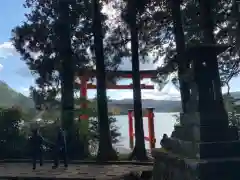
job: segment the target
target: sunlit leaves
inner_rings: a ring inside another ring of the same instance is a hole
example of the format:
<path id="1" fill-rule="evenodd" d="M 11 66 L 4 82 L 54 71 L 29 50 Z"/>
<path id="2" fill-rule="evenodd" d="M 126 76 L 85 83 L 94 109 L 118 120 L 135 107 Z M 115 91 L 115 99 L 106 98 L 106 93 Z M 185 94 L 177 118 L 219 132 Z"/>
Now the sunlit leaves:
<path id="1" fill-rule="evenodd" d="M 236 10 L 236 6 L 234 1 L 227 0 L 227 1 L 222 0 L 218 1 L 214 1 L 214 17 L 213 17 L 215 24 L 214 29 L 215 36 L 217 43 L 222 44 L 228 44 L 232 46 L 227 52 L 223 53 L 219 56 L 219 66 L 220 74 L 222 82 L 222 85 L 227 85 L 232 78 L 233 77 L 238 76 L 240 71 L 239 66 L 239 48 L 237 42 L 238 36 L 240 36 L 240 33 L 238 33 L 237 27 L 239 20 L 239 14 Z M 200 21 L 199 16 L 199 8 L 197 3 L 193 0 L 184 0 L 182 3 L 182 8 L 183 26 L 186 43 L 188 45 L 196 45 L 200 43 L 201 35 L 199 24 Z M 172 59 L 175 52 L 176 52 L 174 43 L 171 45 L 169 44 L 165 52 L 166 54 L 165 63 Z M 175 41 L 171 37 L 173 33 L 171 28 L 168 28 L 168 35 L 166 39 L 171 43 Z M 170 19 L 163 16 L 160 12 L 159 15 L 160 23 L 162 18 L 167 20 Z M 171 19 L 170 22 L 162 27 L 166 28 L 170 25 Z M 158 18 L 154 16 L 157 21 Z"/>

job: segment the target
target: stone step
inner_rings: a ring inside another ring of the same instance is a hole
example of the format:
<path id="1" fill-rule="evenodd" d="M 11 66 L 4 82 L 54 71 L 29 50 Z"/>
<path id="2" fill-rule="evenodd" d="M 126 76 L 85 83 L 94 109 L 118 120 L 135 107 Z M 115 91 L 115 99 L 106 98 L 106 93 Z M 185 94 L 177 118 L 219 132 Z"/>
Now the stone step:
<path id="1" fill-rule="evenodd" d="M 213 158 L 229 158 L 240 157 L 240 141 L 227 141 L 225 142 L 217 142 L 201 143 L 199 144 L 200 156 L 200 157 L 204 159 Z"/>

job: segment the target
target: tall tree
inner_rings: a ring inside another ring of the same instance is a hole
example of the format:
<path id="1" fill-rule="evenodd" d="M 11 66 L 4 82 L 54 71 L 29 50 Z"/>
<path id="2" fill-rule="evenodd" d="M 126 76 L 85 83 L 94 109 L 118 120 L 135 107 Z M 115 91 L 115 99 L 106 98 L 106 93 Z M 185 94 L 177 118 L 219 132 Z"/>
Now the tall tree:
<path id="1" fill-rule="evenodd" d="M 134 110 L 135 128 L 135 132 L 136 140 L 134 149 L 131 156 L 134 157 L 139 160 L 146 160 L 148 159 L 146 153 L 145 143 L 144 138 L 143 119 L 142 114 L 143 116 L 142 109 L 141 93 L 140 80 L 141 82 L 140 76 L 140 72 L 139 51 L 139 44 L 138 33 L 139 33 L 138 29 L 137 18 L 138 12 L 140 12 L 144 7 L 144 5 L 140 4 L 144 1 L 138 2 L 135 0 L 128 0 L 127 3 L 125 18 L 125 19 L 129 26 L 131 39 L 131 55 L 132 69 L 133 91 Z"/>
<path id="2" fill-rule="evenodd" d="M 13 29 L 13 43 L 18 52 L 19 52 L 31 71 L 36 76 L 36 83 L 38 87 L 35 92 L 40 93 L 40 105 L 45 104 L 46 100 L 48 102 L 54 100 L 59 93 L 59 89 L 61 89 L 62 105 L 62 117 L 63 125 L 67 132 L 69 139 L 70 145 L 73 140 L 73 123 L 74 120 L 73 111 L 74 106 L 73 101 L 73 85 L 75 72 L 89 63 L 90 59 L 87 50 L 91 44 L 91 32 L 90 25 L 91 20 L 89 19 L 84 4 L 76 0 L 66 1 L 62 0 L 54 1 L 26 0 L 24 6 L 32 10 L 26 14 L 27 21 Z M 69 148 L 70 152 L 75 148 Z"/>
<path id="3" fill-rule="evenodd" d="M 105 63 L 104 52 L 103 41 L 102 16 L 100 10 L 99 0 L 93 0 L 93 25 L 94 47 L 96 59 L 97 85 L 97 108 L 98 112 L 99 132 L 100 136 L 98 153 L 97 158 L 98 160 L 103 161 L 113 160 L 117 159 L 117 155 L 115 151 L 112 146 L 112 145 L 108 115 L 107 99 L 106 92 L 106 72 Z"/>
<path id="4" fill-rule="evenodd" d="M 22 24 L 13 29 L 13 34 L 12 41 L 17 51 L 21 54 L 22 58 L 36 78 L 36 83 L 35 92 L 40 95 L 40 105 L 52 102 L 56 102 L 56 96 L 60 94 L 60 88 L 62 85 L 63 94 L 68 94 L 66 99 L 64 95 L 62 105 L 65 110 L 72 109 L 72 98 L 69 97 L 72 92 L 73 74 L 83 72 L 83 69 L 92 69 L 95 65 L 92 54 L 93 45 L 92 18 L 91 13 L 92 9 L 90 1 L 73 0 L 65 1 L 66 2 L 51 0 L 47 1 L 37 0 L 25 0 L 24 7 L 31 10 L 26 15 L 27 20 Z M 110 40 L 104 41 L 104 49 L 107 54 L 106 63 L 106 67 L 114 68 L 119 63 L 118 52 L 109 46 Z M 72 120 L 72 113 L 69 112 L 68 120 L 64 121 L 64 126 L 71 128 Z M 106 23 L 104 25 L 102 35 L 104 37 L 108 29 Z"/>
<path id="5" fill-rule="evenodd" d="M 61 116 L 62 124 L 64 128 L 67 132 L 68 138 L 68 143 L 71 143 L 73 135 L 72 132 L 74 131 L 73 126 L 74 128 L 74 90 L 73 92 L 74 84 L 74 76 L 75 74 L 74 69 L 73 54 L 71 44 L 71 30 L 70 7 L 70 1 L 60 0 L 57 1 L 58 11 L 57 10 L 59 19 L 57 20 L 54 28 L 56 35 L 57 39 L 56 40 L 56 49 L 59 54 L 60 62 L 61 62 L 60 66 L 60 70 L 61 92 Z"/>
<path id="6" fill-rule="evenodd" d="M 184 81 L 183 77 L 188 67 L 188 66 L 185 56 L 184 58 L 185 48 L 185 39 L 183 30 L 182 19 L 181 9 L 180 4 L 181 6 L 181 0 L 175 0 L 177 1 L 171 0 L 170 4 L 171 8 L 173 23 L 173 31 L 175 36 L 176 46 L 178 70 L 179 84 L 181 86 L 179 86 L 182 102 L 182 109 L 184 113 L 185 111 L 186 113 L 187 109 L 186 105 L 189 99 L 190 95 L 190 91 L 188 83 Z"/>

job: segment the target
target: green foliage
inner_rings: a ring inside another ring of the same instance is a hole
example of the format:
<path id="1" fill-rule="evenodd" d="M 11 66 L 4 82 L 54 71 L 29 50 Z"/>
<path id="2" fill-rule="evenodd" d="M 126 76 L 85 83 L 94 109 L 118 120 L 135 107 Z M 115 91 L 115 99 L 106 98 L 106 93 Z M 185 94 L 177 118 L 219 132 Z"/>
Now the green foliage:
<path id="1" fill-rule="evenodd" d="M 0 159 L 5 158 L 31 158 L 29 153 L 29 149 L 28 138 L 31 134 L 31 129 L 34 124 L 40 128 L 40 132 L 48 143 L 45 147 L 45 151 L 44 155 L 46 159 L 52 158 L 53 143 L 55 142 L 56 138 L 56 132 L 57 128 L 60 124 L 60 121 L 41 120 L 37 122 L 21 122 L 22 112 L 15 108 L 11 108 L 7 109 L 2 108 L 0 111 L 1 114 L 0 119 L 0 123 L 1 127 L 0 132 L 0 150 L 1 152 Z M 95 154 L 98 147 L 99 139 L 99 135 L 98 122 L 96 116 L 96 110 L 94 109 L 90 111 L 93 113 L 88 115 L 93 117 L 91 117 L 89 123 L 89 130 L 87 130 L 88 134 L 84 134 L 81 129 L 83 121 L 75 121 L 75 127 L 79 134 L 76 134 L 75 144 L 73 148 L 69 150 L 70 158 L 76 159 L 81 158 L 79 147 L 81 148 L 82 144 L 80 142 L 86 143 L 87 147 L 89 146 L 91 152 Z M 111 133 L 111 137 L 114 144 L 118 142 L 121 134 L 119 132 L 119 127 L 116 126 L 116 119 L 112 117 L 109 117 L 110 129 Z M 88 150 L 85 148 L 85 155 L 88 154 Z M 89 140 L 89 144 L 85 142 Z"/>
<path id="2" fill-rule="evenodd" d="M 93 108 L 92 111 L 91 115 L 92 115 L 89 120 L 89 133 L 90 145 L 91 151 L 95 151 L 96 152 L 97 147 L 98 149 L 98 144 L 100 140 L 99 129 L 99 125 L 97 117 L 97 112 L 96 108 Z M 121 133 L 119 132 L 119 128 L 116 124 L 116 118 L 112 116 L 109 116 L 108 118 L 109 122 L 111 138 L 113 144 L 115 144 L 119 142 L 120 140 Z"/>
<path id="3" fill-rule="evenodd" d="M 31 129 L 33 126 L 40 127 L 40 131 L 43 136 L 47 141 L 55 143 L 56 131 L 57 127 L 62 123 L 56 120 L 59 116 L 59 108 L 55 109 L 54 114 L 52 109 L 45 112 L 41 116 L 42 120 L 35 122 L 37 118 L 26 121 L 20 123 L 20 119 L 24 118 L 28 114 L 18 111 L 20 110 L 9 108 L 11 109 L 1 109 L 1 116 L 0 121 L 1 129 L 0 134 L 1 140 L 0 149 L 2 153 L 3 151 L 1 158 L 21 158 L 29 156 L 27 145 L 27 140 L 31 133 Z M 79 120 L 75 121 L 75 129 L 79 132 L 78 137 L 78 142 L 83 141 L 86 143 L 86 147 L 90 146 L 90 151 L 92 151 L 94 146 L 95 153 L 98 146 L 99 140 L 99 133 L 96 109 L 96 101 L 87 101 L 89 108 L 83 112 L 81 112 L 81 109 L 75 109 L 75 116 L 78 120 L 79 114 L 86 114 L 90 117 L 90 121 Z M 119 129 L 116 125 L 116 119 L 112 117 L 109 117 L 110 128 L 112 140 L 114 144 L 118 142 L 120 137 Z M 52 151 L 52 147 L 46 147 L 45 158 L 51 158 Z M 74 158 L 79 158 L 79 152 L 71 152 L 72 155 L 74 155 Z M 81 103 L 82 100 L 76 100 L 77 103 Z M 79 142 L 74 144 L 77 145 L 82 146 Z M 12 149 L 12 151 L 7 151 L 8 147 Z M 84 154 L 88 154 L 87 150 L 85 149 L 86 153 Z M 86 141 L 89 141 L 89 146 L 88 144 Z"/>
<path id="4" fill-rule="evenodd" d="M 117 120 L 115 117 L 110 116 L 108 119 L 109 119 L 110 129 L 111 136 L 112 140 L 112 143 L 115 144 L 119 142 L 120 140 L 121 133 L 119 132 L 119 128 L 116 124 Z M 90 125 L 89 129 L 90 133 L 90 137 L 91 137 L 93 138 L 89 138 L 96 142 L 99 141 L 99 134 L 98 127 L 98 123 L 96 118 L 91 118 L 90 121 Z"/>
<path id="5" fill-rule="evenodd" d="M 13 29 L 12 41 L 16 49 L 20 54 L 22 58 L 36 78 L 37 89 L 31 88 L 39 93 L 42 97 L 41 103 L 45 100 L 54 98 L 59 93 L 60 77 L 60 72 L 62 67 L 61 62 L 62 58 L 59 53 L 61 48 L 60 45 L 64 42 L 58 42 L 59 36 L 59 24 L 58 20 L 62 13 L 59 7 L 58 1 L 52 0 L 42 2 L 38 0 L 25 0 L 24 7 L 28 10 L 30 10 L 26 15 L 27 20 L 23 24 L 19 25 Z M 87 1 L 74 0 L 68 3 L 71 7 L 69 11 L 69 22 L 71 36 L 70 37 L 72 45 L 71 50 L 73 54 L 73 63 L 74 72 L 79 73 L 83 72 L 83 68 L 92 69 L 95 64 L 95 59 L 93 51 L 93 40 L 92 42 L 93 35 L 92 31 L 91 2 Z M 113 57 L 118 56 L 118 52 L 113 48 L 109 44 L 108 38 L 104 38 L 105 59 L 106 67 L 111 69 L 120 63 L 118 58 Z M 103 21 L 103 38 L 108 28 L 104 22 L 107 18 L 105 15 L 101 14 Z"/>
<path id="6" fill-rule="evenodd" d="M 7 109 L 3 108 L 0 111 L 1 116 L 0 117 L 0 127 L 1 125 L 0 134 L 0 147 L 1 153 L 0 158 L 15 158 L 20 157 L 26 155 L 23 150 L 25 148 L 26 150 L 26 143 L 24 135 L 21 132 L 19 127 L 21 120 L 21 113 L 19 109 L 15 108 L 11 108 Z"/>
<path id="7" fill-rule="evenodd" d="M 238 6 L 235 1 L 225 0 L 213 1 L 214 10 L 213 8 L 214 31 L 216 42 L 223 45 L 224 44 L 231 45 L 231 48 L 227 49 L 227 51 L 218 56 L 219 64 L 219 68 L 222 84 L 223 85 L 228 85 L 228 84 L 232 78 L 238 76 L 239 72 L 239 66 L 239 36 L 239 21 L 240 23 L 239 15 Z M 159 78 L 155 80 L 159 85 L 161 90 L 167 83 L 172 82 L 179 90 L 178 77 L 175 70 L 177 70 L 176 65 L 172 60 L 173 60 L 176 54 L 176 47 L 173 28 L 173 22 L 171 10 L 171 1 L 155 1 L 161 5 L 160 8 L 156 8 L 157 6 L 153 3 L 150 4 L 151 9 L 153 9 L 152 14 L 153 12 L 152 19 L 147 22 L 153 22 L 154 27 L 146 29 L 149 35 L 151 33 L 151 38 L 155 37 L 155 38 L 159 39 L 150 43 L 151 46 L 156 48 L 158 53 L 162 55 L 164 63 L 163 66 L 158 68 L 159 74 Z M 199 12 L 199 4 L 194 0 L 182 0 L 181 5 L 182 21 L 186 47 L 198 44 L 201 42 L 201 32 L 199 28 L 200 20 L 198 12 Z M 157 48 L 159 43 L 163 42 L 167 45 L 165 49 Z M 166 34 L 161 36 L 156 37 L 156 36 L 160 31 Z"/>
<path id="8" fill-rule="evenodd" d="M 232 97 L 234 96 L 230 94 L 226 94 L 222 97 L 224 97 L 224 102 L 225 108 L 228 113 L 229 125 L 232 126 L 238 126 L 236 127 L 240 128 L 240 105 L 235 103 L 238 101 L 239 101 L 239 99 Z M 173 115 L 176 121 L 174 126 L 179 126 L 180 124 L 180 116 L 178 115 Z M 176 136 L 176 132 L 177 131 L 173 130 L 172 135 L 172 137 L 174 137 Z M 236 93 L 232 93 L 235 95 L 236 95 Z"/>
<path id="9" fill-rule="evenodd" d="M 137 20 L 137 24 L 139 43 L 139 60 L 142 62 L 154 63 L 158 62 L 159 58 L 165 56 L 166 51 L 166 47 L 162 45 L 168 44 L 170 38 L 172 41 L 172 34 L 168 33 L 169 29 L 168 25 L 169 13 L 167 8 L 166 10 L 166 1 L 160 1 L 150 0 L 148 1 L 136 1 Z M 124 0 L 120 1 L 111 2 L 115 10 L 121 14 L 117 14 L 116 18 L 118 23 L 112 25 L 112 31 L 111 31 L 113 35 L 110 40 L 112 41 L 111 45 L 116 48 L 119 53 L 119 57 L 129 58 L 131 57 L 131 51 L 128 45 L 129 45 L 131 39 L 130 37 L 129 24 L 132 17 L 128 14 L 134 12 L 134 7 L 132 11 L 130 11 L 133 1 Z"/>
<path id="10" fill-rule="evenodd" d="M 3 107 L 8 108 L 13 106 L 17 106 L 21 107 L 21 108 L 24 112 L 28 112 L 31 108 L 31 110 L 34 109 L 34 103 L 31 99 L 26 97 L 22 94 L 15 91 L 11 88 L 5 83 L 1 81 L 0 82 L 0 107 Z"/>
<path id="11" fill-rule="evenodd" d="M 88 108 L 84 110 L 79 109 L 75 110 L 76 115 L 84 115 L 82 114 L 88 115 L 89 119 L 89 121 L 83 120 L 80 119 L 80 122 L 78 123 L 80 134 L 87 135 L 87 139 L 89 140 L 89 149 L 91 154 L 96 154 L 98 147 L 100 139 L 100 133 L 98 117 L 97 112 L 97 103 L 96 99 L 92 101 L 87 101 L 84 99 L 79 99 L 75 101 L 78 102 L 80 104 L 84 102 L 88 104 Z M 116 118 L 110 115 L 108 117 L 109 122 L 111 139 L 113 144 L 115 144 L 119 142 L 121 134 L 119 131 L 119 127 L 116 124 Z"/>
<path id="12" fill-rule="evenodd" d="M 68 139 L 75 138 L 74 119 L 74 87 L 75 74 L 79 74 L 83 73 L 84 69 L 92 69 L 96 62 L 96 68 L 99 73 L 104 74 L 105 68 L 115 69 L 120 62 L 118 58 L 112 58 L 116 54 L 115 48 L 111 48 L 106 39 L 103 45 L 103 39 L 108 28 L 105 22 L 106 16 L 101 13 L 102 3 L 97 9 L 92 9 L 93 4 L 97 5 L 96 1 L 82 1 L 78 0 L 70 1 L 58 1 L 52 0 L 48 1 L 32 0 L 25 0 L 24 7 L 31 10 L 26 14 L 27 21 L 13 29 L 13 34 L 12 41 L 17 51 L 21 54 L 22 58 L 36 78 L 36 83 L 37 87 L 32 88 L 32 95 L 37 109 L 45 109 L 53 106 L 52 104 L 56 102 L 57 95 L 61 94 L 61 113 L 62 125 L 67 132 Z M 98 88 L 99 96 L 98 102 L 102 104 L 103 109 L 98 113 L 102 113 L 100 121 L 102 126 L 107 119 L 107 110 L 106 99 L 106 91 L 103 83 L 101 89 Z M 98 76 L 97 80 L 105 83 L 105 77 Z M 109 57 L 113 59 L 104 58 L 103 50 L 105 50 L 105 57 Z M 92 19 L 92 14 L 100 20 Z M 104 139 L 109 138 L 106 133 Z M 105 134 L 104 130 L 101 134 Z M 94 35 L 94 41 L 92 40 Z M 109 128 L 104 129 L 108 130 Z"/>
<path id="13" fill-rule="evenodd" d="M 89 141 L 90 149 L 91 153 L 95 154 L 98 148 L 99 142 L 100 141 L 99 128 L 98 121 L 96 117 L 91 117 L 89 121 Z M 108 119 L 109 119 L 110 130 L 111 138 L 113 144 L 117 144 L 120 140 L 121 133 L 119 132 L 119 128 L 116 124 L 116 120 L 117 121 L 115 117 L 110 116 Z"/>
<path id="14" fill-rule="evenodd" d="M 237 105 L 236 102 L 240 100 L 238 99 L 233 98 L 231 95 L 225 95 L 224 97 L 225 109 L 227 110 L 229 119 L 229 125 L 232 126 L 238 126 L 236 127 L 240 128 L 240 105 Z"/>
<path id="15" fill-rule="evenodd" d="M 59 47 L 57 43 L 58 37 L 57 20 L 61 14 L 57 1 L 52 1 L 52 0 L 39 3 L 40 1 L 36 0 L 30 1 L 26 0 L 24 6 L 27 9 L 32 9 L 26 14 L 27 20 L 23 24 L 16 27 L 13 31 L 13 38 L 12 38 L 14 45 L 17 50 L 21 54 L 23 59 L 29 67 L 32 72 L 38 75 L 36 81 L 39 86 L 42 87 L 53 85 L 54 82 L 58 83 L 59 72 L 61 67 L 60 62 L 61 57 L 58 56 Z M 78 1 L 71 1 L 72 8 L 70 12 L 70 19 L 68 23 L 72 24 L 71 25 L 72 35 L 71 39 L 74 39 L 72 48 L 74 55 L 77 59 L 75 60 L 81 59 L 81 62 L 75 61 L 81 65 L 88 62 L 88 56 L 86 50 L 89 45 L 88 43 L 91 37 L 91 22 L 88 16 L 88 9 L 85 9 L 85 4 Z M 85 25 L 82 28 L 78 27 L 80 23 Z M 35 53 L 39 53 L 37 57 L 34 57 Z M 77 38 L 81 38 L 80 42 Z"/>
<path id="16" fill-rule="evenodd" d="M 61 107 L 61 117 L 63 120 L 63 127 L 69 132 L 73 125 L 73 115 L 74 97 L 73 93 L 75 72 L 79 72 L 79 68 L 86 67 L 90 60 L 87 50 L 89 48 L 91 40 L 91 21 L 88 16 L 88 9 L 85 9 L 85 4 L 80 1 L 56 1 L 52 0 L 43 2 L 38 0 L 26 0 L 24 4 L 24 8 L 31 9 L 26 15 L 27 20 L 22 24 L 13 29 L 13 34 L 12 41 L 17 51 L 21 54 L 22 58 L 36 78 L 36 83 L 37 87 L 31 89 L 32 95 L 37 109 L 45 109 L 53 106 L 57 95 L 61 94 L 62 98 Z M 60 91 L 60 85 L 64 91 Z"/>

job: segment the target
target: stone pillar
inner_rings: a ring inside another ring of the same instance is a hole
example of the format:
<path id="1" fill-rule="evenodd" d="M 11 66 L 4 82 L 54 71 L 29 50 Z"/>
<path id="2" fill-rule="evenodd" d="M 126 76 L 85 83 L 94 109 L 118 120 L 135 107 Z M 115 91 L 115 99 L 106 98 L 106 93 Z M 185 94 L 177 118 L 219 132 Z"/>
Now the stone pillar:
<path id="1" fill-rule="evenodd" d="M 186 57 L 189 57 L 191 61 L 191 69 L 185 80 L 189 82 L 191 94 L 191 98 L 187 104 L 187 112 L 181 113 L 180 116 L 180 125 L 175 127 L 175 137 L 169 139 L 171 147 L 163 151 L 158 149 L 153 150 L 153 157 L 155 158 L 154 171 L 156 172 L 163 173 L 161 170 L 160 165 L 164 167 L 163 169 L 174 176 L 176 175 L 180 168 L 184 168 L 186 172 L 194 172 L 194 174 L 190 180 L 198 176 L 200 180 L 236 180 L 240 179 L 240 174 L 236 167 L 240 167 L 240 162 L 238 158 L 240 154 L 240 142 L 239 144 L 236 128 L 230 128 L 228 125 L 228 119 L 221 110 L 225 110 L 218 104 L 219 100 L 216 98 L 214 90 L 214 75 L 211 74 L 212 66 L 209 66 L 211 54 L 212 53 L 218 54 L 226 49 L 226 47 L 222 47 L 210 45 L 200 45 L 198 46 L 189 48 L 186 52 Z M 168 168 L 167 164 L 171 164 L 171 168 Z M 187 179 L 184 174 L 183 179 Z M 175 180 L 170 178 L 169 180 Z"/>
<path id="2" fill-rule="evenodd" d="M 240 161 L 236 160 L 240 154 L 240 143 L 238 139 L 237 133 L 235 128 L 229 128 L 228 123 L 228 119 L 227 114 L 220 99 L 222 95 L 216 95 L 216 89 L 222 87 L 216 87 L 215 78 L 220 78 L 215 76 L 214 72 L 218 71 L 218 69 L 213 69 L 219 67 L 212 66 L 213 61 L 214 60 L 210 58 L 216 56 L 220 53 L 224 51 L 227 47 L 223 47 L 215 45 L 201 45 L 196 47 L 190 48 L 188 52 L 191 53 L 190 57 L 194 58 L 193 64 L 195 81 L 197 85 L 198 97 L 199 133 L 200 133 L 198 145 L 199 149 L 199 176 L 201 180 L 210 179 L 214 180 L 221 179 L 235 179 L 239 174 L 235 168 L 232 168 L 237 165 L 240 166 Z"/>
<path id="3" fill-rule="evenodd" d="M 186 72 L 186 78 L 191 88 L 191 99 L 187 104 L 187 108 L 180 116 L 180 125 L 175 127 L 174 138 L 170 138 L 167 142 L 167 149 L 153 150 L 153 157 L 155 158 L 154 171 L 155 174 L 153 179 L 157 179 L 163 174 L 171 174 L 171 177 L 161 179 L 175 180 L 173 177 L 177 176 L 177 179 L 183 179 L 190 180 L 194 179 L 207 180 L 236 180 L 240 179 L 240 173 L 238 169 L 240 166 L 240 144 L 236 128 L 230 128 L 228 125 L 228 117 L 223 105 L 218 68 L 217 55 L 225 51 L 227 47 L 216 45 L 213 32 L 214 25 L 211 12 L 215 1 L 209 0 L 199 0 L 201 21 L 200 25 L 202 34 L 202 42 L 205 43 L 194 47 L 189 47 L 185 52 L 183 57 L 189 58 L 186 60 L 191 63 L 190 72 Z M 191 178 L 187 175 L 185 176 L 181 169 L 185 169 L 187 173 L 193 171 Z M 182 175 L 184 177 L 178 177 Z"/>
<path id="4" fill-rule="evenodd" d="M 171 137 L 170 140 L 172 142 L 172 146 L 171 150 L 175 153 L 188 156 L 192 158 L 198 158 L 199 156 L 199 144 L 198 144 L 200 140 L 200 121 L 198 109 L 198 92 L 197 85 L 194 78 L 194 71 L 193 64 L 192 62 L 190 67 L 183 77 L 183 79 L 188 85 L 190 89 L 190 98 L 189 100 L 186 104 L 186 111 L 181 113 L 180 114 L 180 124 L 176 126 L 175 125 L 174 133 L 174 137 Z"/>

